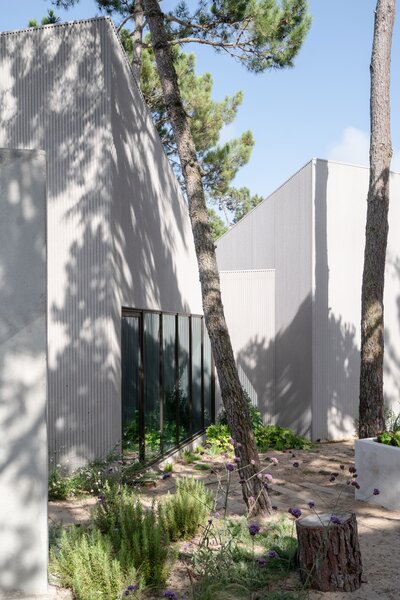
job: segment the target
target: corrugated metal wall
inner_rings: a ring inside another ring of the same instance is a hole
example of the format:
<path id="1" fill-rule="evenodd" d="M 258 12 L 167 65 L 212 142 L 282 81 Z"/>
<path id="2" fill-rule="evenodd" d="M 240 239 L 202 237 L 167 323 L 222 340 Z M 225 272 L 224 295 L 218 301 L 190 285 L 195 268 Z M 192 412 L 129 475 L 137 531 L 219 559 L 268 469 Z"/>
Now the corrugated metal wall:
<path id="1" fill-rule="evenodd" d="M 49 443 L 54 462 L 67 461 L 73 467 L 110 451 L 119 440 L 121 433 L 121 368 L 120 361 L 121 305 L 201 313 L 201 297 L 188 213 L 157 134 L 146 111 L 110 19 L 96 19 L 44 27 L 0 35 L 0 100 L 2 111 L 0 126 L 0 146 L 22 148 L 44 148 L 47 156 L 48 206 L 48 267 Z"/>
<path id="2" fill-rule="evenodd" d="M 359 388 L 361 293 L 369 171 L 365 168 L 319 160 L 316 162 L 315 215 L 315 319 L 314 328 L 313 437 L 318 438 L 339 439 L 352 438 L 356 429 L 355 420 L 358 416 Z M 400 220 L 400 175 L 391 173 L 391 202 L 389 214 L 389 233 L 385 282 L 385 363 L 384 382 L 386 399 L 390 405 L 399 403 L 399 384 L 400 354 L 397 350 L 400 346 L 399 310 L 400 288 L 400 243 L 397 231 Z"/>
<path id="3" fill-rule="evenodd" d="M 48 318 L 49 390 L 48 418 L 50 451 L 55 461 L 68 460 L 74 465 L 102 454 L 112 446 L 115 440 L 116 391 L 111 358 L 112 324 L 111 316 L 112 298 L 110 282 L 112 249 L 110 231 L 111 172 L 110 165 L 111 130 L 110 115 L 110 69 L 107 39 L 109 25 L 106 21 L 93 20 L 79 23 L 45 27 L 0 35 L 0 88 L 2 112 L 0 127 L 0 145 L 8 147 L 45 149 L 47 157 L 48 233 Z"/>
<path id="4" fill-rule="evenodd" d="M 114 343 L 115 381 L 118 390 L 120 386 L 120 334 L 121 306 L 140 309 L 149 309 L 187 313 L 202 313 L 201 294 L 193 239 L 187 207 L 151 119 L 143 103 L 125 56 L 121 52 L 119 41 L 110 29 L 112 109 L 111 118 L 113 140 L 112 165 L 113 192 L 112 219 L 114 298 L 114 330 L 116 335 Z"/>
<path id="5" fill-rule="evenodd" d="M 279 424 L 292 427 L 302 434 L 311 434 L 312 372 L 312 286 L 313 282 L 312 267 L 312 163 L 310 162 L 243 219 L 217 242 L 217 255 L 220 271 L 231 270 L 276 269 L 276 315 L 275 320 L 276 332 L 275 345 L 276 419 Z"/>
<path id="6" fill-rule="evenodd" d="M 220 271 L 222 298 L 225 314 L 238 367 L 240 379 L 254 406 L 259 409 L 266 423 L 275 422 L 275 270 L 254 270 L 252 271 Z"/>

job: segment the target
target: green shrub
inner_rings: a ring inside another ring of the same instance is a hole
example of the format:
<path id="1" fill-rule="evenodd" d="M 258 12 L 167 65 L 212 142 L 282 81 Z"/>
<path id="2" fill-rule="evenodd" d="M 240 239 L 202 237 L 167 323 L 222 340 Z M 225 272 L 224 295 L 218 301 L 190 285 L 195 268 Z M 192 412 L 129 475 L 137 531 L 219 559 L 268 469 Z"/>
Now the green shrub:
<path id="1" fill-rule="evenodd" d="M 231 437 L 228 426 L 224 424 L 213 424 L 208 426 L 206 430 L 206 435 L 207 443 L 211 445 L 213 451 L 217 453 L 228 452 L 232 452 L 233 448 L 229 441 Z"/>
<path id="2" fill-rule="evenodd" d="M 188 450 L 184 450 L 181 455 L 183 461 L 187 464 L 192 464 L 197 461 L 199 460 L 199 456 L 196 454 Z"/>
<path id="3" fill-rule="evenodd" d="M 157 520 L 154 509 L 143 511 L 139 498 L 133 495 L 125 486 L 111 486 L 107 483 L 97 505 L 92 512 L 93 525 L 110 538 L 115 554 L 124 570 L 129 570 L 132 564 L 137 571 L 139 578 L 144 585 L 160 586 L 164 583 L 168 575 L 167 566 L 169 555 L 168 544 L 169 540 L 167 532 Z"/>
<path id="4" fill-rule="evenodd" d="M 400 430 L 396 430 L 398 431 L 387 431 L 383 432 L 377 436 L 377 441 L 380 443 L 393 446 L 400 447 Z"/>
<path id="5" fill-rule="evenodd" d="M 159 504 L 158 509 L 159 520 L 172 541 L 183 539 L 191 539 L 197 532 L 200 525 L 204 522 L 212 507 L 212 494 L 205 487 L 203 483 L 198 481 L 193 478 L 184 478 L 176 481 L 176 492 L 172 495 L 168 495 L 166 499 Z"/>
<path id="6" fill-rule="evenodd" d="M 136 502 L 136 526 L 132 541 L 132 548 L 131 548 L 133 563 L 137 569 L 139 578 L 144 585 L 159 587 L 164 584 L 169 575 L 168 566 L 168 562 L 171 557 L 171 553 L 169 549 L 169 538 L 167 532 L 158 520 L 153 506 L 150 510 L 142 510 L 139 499 Z"/>
<path id="7" fill-rule="evenodd" d="M 60 467 L 56 467 L 53 471 L 50 472 L 48 482 L 48 498 L 50 501 L 61 500 L 65 500 L 68 496 L 70 492 L 70 481 L 68 476 L 64 474 Z"/>
<path id="8" fill-rule="evenodd" d="M 254 431 L 257 446 L 259 450 L 264 451 L 271 449 L 281 450 L 292 449 L 303 449 L 311 447 L 311 443 L 303 437 L 295 434 L 292 430 L 274 425 L 264 425 L 258 428 Z"/>
<path id="9" fill-rule="evenodd" d="M 53 551 L 51 559 L 51 569 L 58 577 L 61 585 L 73 590 L 74 596 L 77 600 L 113 600 L 120 597 L 127 581 L 133 581 L 135 574 L 132 569 L 125 576 L 118 561 L 112 555 L 112 544 L 108 537 L 95 530 L 89 533 L 76 528 L 71 528 L 62 534 L 59 549 L 57 554 Z"/>

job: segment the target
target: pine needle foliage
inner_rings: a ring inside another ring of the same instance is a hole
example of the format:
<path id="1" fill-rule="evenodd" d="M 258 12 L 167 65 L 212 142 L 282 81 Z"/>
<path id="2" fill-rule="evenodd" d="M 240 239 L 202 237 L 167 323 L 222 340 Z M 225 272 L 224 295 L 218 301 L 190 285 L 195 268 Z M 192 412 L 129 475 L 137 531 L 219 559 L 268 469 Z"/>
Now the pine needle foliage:
<path id="1" fill-rule="evenodd" d="M 189 539 L 195 536 L 200 526 L 204 522 L 212 507 L 212 494 L 205 487 L 203 483 L 193 478 L 184 478 L 176 482 L 176 491 L 174 495 L 168 495 L 166 499 L 158 505 L 158 510 L 159 520 L 172 541 L 183 539 Z"/>
<path id="2" fill-rule="evenodd" d="M 107 600 L 119 598 L 128 579 L 134 580 L 135 570 L 131 569 L 129 574 L 124 574 L 119 561 L 113 558 L 113 551 L 110 539 L 98 531 L 86 532 L 76 528 L 70 528 L 62 533 L 58 552 L 53 551 L 51 559 L 51 569 L 58 577 L 62 586 L 72 589 L 76 600 Z"/>

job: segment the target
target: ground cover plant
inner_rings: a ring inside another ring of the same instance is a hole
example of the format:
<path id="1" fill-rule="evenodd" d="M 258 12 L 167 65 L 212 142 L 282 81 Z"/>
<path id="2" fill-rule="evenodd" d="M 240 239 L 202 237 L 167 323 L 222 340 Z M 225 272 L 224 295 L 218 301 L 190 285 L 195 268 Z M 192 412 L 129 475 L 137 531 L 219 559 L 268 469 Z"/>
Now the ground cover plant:
<path id="1" fill-rule="evenodd" d="M 396 413 L 391 409 L 387 408 L 385 411 L 385 430 L 377 435 L 377 442 L 397 447 L 400 447 L 400 413 Z"/>

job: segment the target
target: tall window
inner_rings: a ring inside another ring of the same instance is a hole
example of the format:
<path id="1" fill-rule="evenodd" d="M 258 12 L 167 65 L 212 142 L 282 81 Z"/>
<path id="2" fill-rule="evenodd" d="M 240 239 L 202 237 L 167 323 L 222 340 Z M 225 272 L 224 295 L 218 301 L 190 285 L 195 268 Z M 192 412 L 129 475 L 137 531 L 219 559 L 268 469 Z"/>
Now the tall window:
<path id="1" fill-rule="evenodd" d="M 150 462 L 187 441 L 200 432 L 212 422 L 214 414 L 214 370 L 210 344 L 203 317 L 196 315 L 186 315 L 129 309 L 123 308 L 122 315 L 121 355 L 122 359 L 122 408 L 123 450 L 130 456 L 142 462 Z"/>

